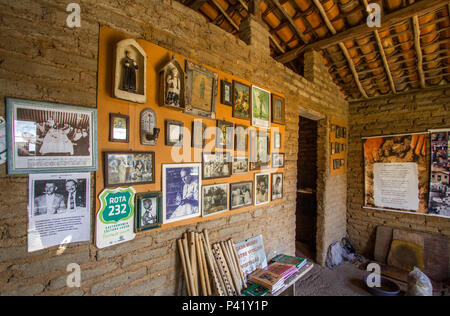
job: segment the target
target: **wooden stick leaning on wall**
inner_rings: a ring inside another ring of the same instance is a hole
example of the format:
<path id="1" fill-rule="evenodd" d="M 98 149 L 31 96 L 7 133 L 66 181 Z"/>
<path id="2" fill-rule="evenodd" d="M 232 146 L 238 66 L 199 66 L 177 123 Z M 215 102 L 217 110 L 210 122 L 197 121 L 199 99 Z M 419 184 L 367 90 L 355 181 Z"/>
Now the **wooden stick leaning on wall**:
<path id="1" fill-rule="evenodd" d="M 194 282 L 195 290 L 196 288 L 197 295 L 199 295 L 199 287 L 198 280 L 196 252 L 195 247 L 195 239 L 194 233 L 193 231 L 189 231 L 188 236 L 189 236 L 190 254 L 191 264 Z"/>
<path id="2" fill-rule="evenodd" d="M 210 243 L 209 238 L 208 230 L 204 228 L 203 235 L 203 236 L 205 240 L 206 246 L 205 246 L 208 252 L 212 262 L 216 276 L 219 282 L 221 288 L 222 296 L 230 295 L 224 279 L 224 275 L 219 268 L 219 266 L 214 255 L 212 251 L 212 247 Z"/>
<path id="3" fill-rule="evenodd" d="M 231 258 L 229 250 L 225 242 L 221 242 L 217 244 L 220 245 L 222 252 L 225 258 L 232 281 L 234 285 L 235 290 L 239 296 L 241 293 L 241 289 L 240 278 L 238 278 L 237 273 L 235 269 L 234 264 Z"/>
<path id="4" fill-rule="evenodd" d="M 198 247 L 200 250 L 201 257 L 203 270 L 204 275 L 206 284 L 206 294 L 209 296 L 213 295 L 212 294 L 211 284 L 208 270 L 208 266 L 206 260 L 206 256 L 203 245 L 202 240 L 202 236 L 199 232 L 199 234 L 197 234 L 198 243 Z"/>
<path id="5" fill-rule="evenodd" d="M 220 244 L 214 244 L 213 246 L 213 250 L 215 251 L 217 255 L 216 259 L 218 260 L 219 268 L 222 266 L 223 272 L 229 285 L 230 285 L 231 292 L 230 296 L 235 296 L 237 292 L 237 290 L 234 284 L 232 276 L 225 258 L 225 256 L 221 248 Z"/>
<path id="6" fill-rule="evenodd" d="M 219 270 L 219 274 L 220 274 L 224 283 L 225 288 L 226 292 L 226 295 L 231 296 L 235 295 L 232 293 L 234 292 L 233 288 L 232 283 L 227 275 L 226 271 L 225 269 L 226 265 L 220 255 L 219 251 L 217 250 L 217 246 L 213 246 L 212 252 L 216 262 Z"/>
<path id="7" fill-rule="evenodd" d="M 240 286 L 240 288 L 241 292 L 243 288 L 246 288 L 245 284 L 245 280 L 242 280 L 240 272 L 240 266 L 239 261 L 236 260 L 234 252 L 234 247 L 230 241 L 231 240 L 228 240 L 223 243 L 226 245 L 230 258 L 231 261 L 234 269 L 237 280 Z"/>
<path id="8" fill-rule="evenodd" d="M 198 268 L 200 280 L 199 282 L 201 287 L 203 297 L 208 295 L 206 287 L 206 279 L 204 271 L 203 263 L 201 253 L 198 235 L 195 231 L 193 235 L 197 258 Z"/>
<path id="9" fill-rule="evenodd" d="M 185 257 L 187 272 L 188 274 L 189 284 L 191 291 L 191 295 L 194 296 L 198 296 L 195 286 L 191 264 L 189 253 L 188 243 L 187 242 L 187 238 L 185 238 L 182 240 L 183 246 L 183 250 Z"/>
<path id="10" fill-rule="evenodd" d="M 244 274 L 241 266 L 239 261 L 239 257 L 237 253 L 235 246 L 234 248 L 234 243 L 233 239 L 231 239 L 228 241 L 230 245 L 233 252 L 234 257 L 238 267 L 239 272 L 243 285 L 244 288 L 246 288 L 246 282 Z"/>
<path id="11" fill-rule="evenodd" d="M 213 282 L 213 286 L 215 290 L 215 293 L 219 296 L 224 296 L 224 287 L 223 282 L 219 277 L 217 274 L 216 269 L 214 265 L 213 259 L 211 255 L 209 247 L 206 242 L 204 235 L 200 235 L 202 244 L 203 244 L 205 257 L 206 257 L 206 262 L 208 263 L 209 269 L 211 273 L 211 278 Z"/>
<path id="12" fill-rule="evenodd" d="M 183 270 L 184 276 L 185 281 L 188 294 L 188 296 L 192 296 L 191 288 L 189 278 L 187 267 L 186 258 L 184 252 L 183 244 L 181 239 L 178 239 L 177 242 L 180 255 L 182 263 Z"/>

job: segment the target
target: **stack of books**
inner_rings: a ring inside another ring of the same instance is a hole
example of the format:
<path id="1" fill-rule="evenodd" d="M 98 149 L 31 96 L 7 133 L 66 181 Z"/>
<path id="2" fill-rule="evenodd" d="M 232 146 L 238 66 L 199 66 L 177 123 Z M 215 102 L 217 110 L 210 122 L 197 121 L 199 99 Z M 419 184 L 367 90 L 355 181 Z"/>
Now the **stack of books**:
<path id="1" fill-rule="evenodd" d="M 266 295 L 269 291 L 268 289 L 258 284 L 253 284 L 247 288 L 243 290 L 242 290 L 241 294 L 245 296 L 262 296 Z"/>
<path id="2" fill-rule="evenodd" d="M 281 276 L 283 279 L 285 281 L 294 274 L 298 272 L 298 268 L 294 265 L 281 262 L 273 262 L 266 268 L 270 271 Z"/>
<path id="3" fill-rule="evenodd" d="M 252 273 L 248 277 L 248 281 L 254 284 L 260 285 L 266 288 L 271 294 L 275 293 L 281 289 L 284 285 L 284 281 L 283 277 L 279 275 L 268 270 L 258 269 Z"/>
<path id="4" fill-rule="evenodd" d="M 278 255 L 271 260 L 273 262 L 278 262 L 285 263 L 289 264 L 294 265 L 298 268 L 296 269 L 301 269 L 307 262 L 306 258 L 290 256 L 282 254 L 279 255 Z"/>

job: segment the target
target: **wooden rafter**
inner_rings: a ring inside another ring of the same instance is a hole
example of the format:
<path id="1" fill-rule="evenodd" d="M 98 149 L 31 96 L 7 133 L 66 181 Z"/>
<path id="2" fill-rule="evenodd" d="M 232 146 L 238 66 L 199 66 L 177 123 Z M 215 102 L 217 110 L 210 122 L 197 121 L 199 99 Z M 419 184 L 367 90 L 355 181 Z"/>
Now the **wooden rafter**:
<path id="1" fill-rule="evenodd" d="M 413 16 L 412 19 L 413 26 L 414 32 L 414 42 L 416 51 L 417 59 L 417 68 L 420 80 L 420 84 L 422 88 L 426 87 L 425 79 L 425 75 L 423 69 L 423 56 L 421 48 L 420 39 L 420 28 L 418 18 L 417 16 Z"/>
<path id="2" fill-rule="evenodd" d="M 192 9 L 197 10 L 201 8 L 208 0 L 195 0 L 188 6 Z"/>
<path id="3" fill-rule="evenodd" d="M 211 0 L 211 1 L 219 10 L 222 14 L 234 28 L 238 31 L 239 31 L 239 27 L 234 21 L 220 4 L 215 0 Z"/>
<path id="4" fill-rule="evenodd" d="M 291 27 L 292 27 L 296 34 L 304 43 L 308 43 L 308 41 L 304 35 L 300 30 L 296 24 L 289 15 L 286 11 L 281 5 L 278 0 L 271 0 L 271 1 L 283 15 L 289 23 Z"/>

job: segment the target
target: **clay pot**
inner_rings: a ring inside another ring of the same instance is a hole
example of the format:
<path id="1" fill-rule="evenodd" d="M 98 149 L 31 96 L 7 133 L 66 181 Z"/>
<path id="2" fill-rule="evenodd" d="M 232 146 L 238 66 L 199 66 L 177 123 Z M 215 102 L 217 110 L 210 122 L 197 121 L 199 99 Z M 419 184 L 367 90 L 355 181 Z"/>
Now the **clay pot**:
<path id="1" fill-rule="evenodd" d="M 390 10 L 397 9 L 401 7 L 402 5 L 402 0 L 388 0 L 386 4 L 389 11 Z"/>

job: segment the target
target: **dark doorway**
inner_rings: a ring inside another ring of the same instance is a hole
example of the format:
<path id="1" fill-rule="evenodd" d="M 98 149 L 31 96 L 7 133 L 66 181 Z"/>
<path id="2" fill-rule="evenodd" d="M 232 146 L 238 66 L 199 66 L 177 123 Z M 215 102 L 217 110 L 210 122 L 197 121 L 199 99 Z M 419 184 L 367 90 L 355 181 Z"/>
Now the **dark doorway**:
<path id="1" fill-rule="evenodd" d="M 316 232 L 317 210 L 317 200 L 316 196 L 317 182 L 317 148 L 318 126 L 317 121 L 311 120 L 300 116 L 299 125 L 298 157 L 297 176 L 297 198 L 296 221 L 296 232 L 297 248 L 303 248 L 301 252 L 315 259 L 316 247 Z"/>

